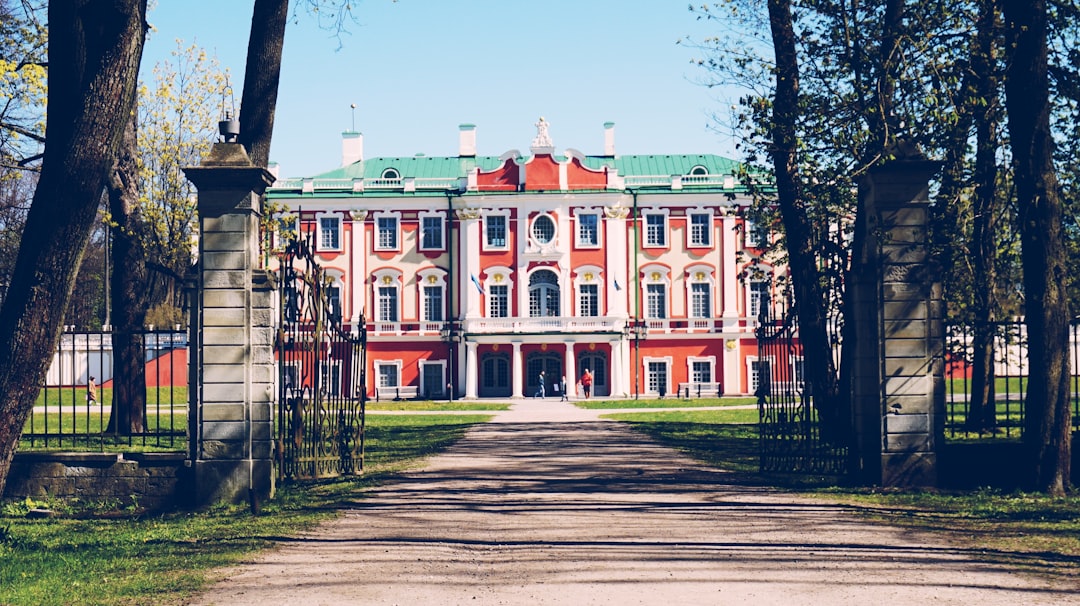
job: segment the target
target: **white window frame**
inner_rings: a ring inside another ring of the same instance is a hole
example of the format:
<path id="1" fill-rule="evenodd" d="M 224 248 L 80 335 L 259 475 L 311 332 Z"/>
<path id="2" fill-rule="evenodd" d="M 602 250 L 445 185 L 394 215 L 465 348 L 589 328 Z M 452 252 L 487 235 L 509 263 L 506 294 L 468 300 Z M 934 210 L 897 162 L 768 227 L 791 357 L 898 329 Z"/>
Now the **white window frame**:
<path id="1" fill-rule="evenodd" d="M 498 318 L 502 317 L 507 318 L 513 314 L 513 301 L 514 285 L 511 278 L 512 274 L 510 268 L 494 266 L 496 267 L 489 267 L 485 270 L 487 276 L 483 283 L 486 299 L 485 312 L 487 317 Z M 506 291 L 505 307 L 506 311 L 506 315 L 492 315 L 492 306 L 497 299 L 493 294 L 494 290 L 493 287 L 505 287 Z"/>
<path id="2" fill-rule="evenodd" d="M 300 218 L 298 214 L 287 212 L 277 215 L 277 228 L 274 234 L 274 244 L 275 248 L 282 248 L 290 241 L 299 238 L 301 233 Z"/>
<path id="3" fill-rule="evenodd" d="M 446 250 L 446 219 L 443 213 L 436 211 L 423 211 L 419 213 L 418 219 L 419 223 L 418 228 L 418 249 L 422 251 L 437 251 Z M 427 246 L 425 241 L 427 232 L 425 222 L 429 220 L 435 220 L 439 222 L 438 231 L 438 246 Z"/>
<path id="4" fill-rule="evenodd" d="M 671 289 L 670 269 L 666 267 L 657 265 L 649 265 L 642 269 L 641 296 L 644 303 L 643 315 L 644 319 L 659 320 L 667 320 L 671 318 L 672 312 Z M 664 301 L 662 315 L 654 315 L 649 297 L 650 290 L 649 286 L 662 286 Z"/>
<path id="5" fill-rule="evenodd" d="M 401 251 L 401 220 L 400 213 L 392 211 L 384 211 L 374 213 L 373 223 L 375 227 L 373 237 L 373 249 L 377 251 Z M 393 241 L 392 245 L 384 243 L 382 238 L 384 231 L 382 225 L 383 220 L 393 220 Z"/>
<path id="6" fill-rule="evenodd" d="M 770 239 L 770 233 L 767 226 L 763 226 L 749 219 L 743 219 L 744 233 L 744 247 L 749 248 L 760 248 L 767 245 Z"/>
<path id="7" fill-rule="evenodd" d="M 384 269 L 374 273 L 372 299 L 374 303 L 375 316 L 374 321 L 385 323 L 401 323 L 403 318 L 401 282 L 401 273 L 394 269 Z M 383 288 L 394 288 L 395 292 L 396 307 L 395 312 L 397 319 L 393 320 L 385 319 L 383 312 L 383 303 L 380 291 Z"/>
<path id="8" fill-rule="evenodd" d="M 765 362 L 769 364 L 770 372 L 770 390 L 772 386 L 772 375 L 774 374 L 775 360 L 770 356 L 763 357 L 753 356 L 748 356 L 745 360 L 747 375 L 747 386 L 749 394 L 756 394 L 759 383 L 761 379 L 759 375 L 759 364 Z"/>
<path id="9" fill-rule="evenodd" d="M 430 268 L 417 273 L 417 299 L 419 303 L 418 317 L 421 322 L 445 322 L 449 316 L 449 312 L 447 304 L 446 274 L 442 269 Z M 440 318 L 436 319 L 429 318 L 428 310 L 428 295 L 426 290 L 430 288 L 438 289 L 441 303 L 440 310 Z"/>
<path id="10" fill-rule="evenodd" d="M 333 251 L 338 252 L 343 250 L 343 241 L 342 216 L 337 213 L 317 213 L 315 223 L 317 232 L 316 245 L 317 251 L 324 252 L 328 252 Z M 328 242 L 328 232 L 332 232 L 337 242 Z"/>
<path id="11" fill-rule="evenodd" d="M 711 210 L 703 209 L 692 209 L 687 211 L 686 248 L 711 248 L 713 245 L 713 214 Z M 705 215 L 704 241 L 696 241 L 694 231 L 694 226 L 693 222 L 695 217 L 701 217 Z"/>
<path id="12" fill-rule="evenodd" d="M 504 251 L 510 249 L 510 214 L 507 209 L 502 211 L 494 211 L 483 215 L 482 230 L 483 251 Z M 504 240 L 502 244 L 492 244 L 488 236 L 489 221 L 493 218 L 499 218 L 503 221 L 504 233 Z"/>
<path id="13" fill-rule="evenodd" d="M 716 356 L 688 356 L 686 360 L 687 366 L 687 374 L 688 382 L 692 384 L 703 383 L 712 383 L 716 382 Z M 709 379 L 706 381 L 696 381 L 694 378 L 694 363 L 704 363 L 709 365 Z"/>
<path id="14" fill-rule="evenodd" d="M 763 279 L 752 278 L 746 282 L 746 303 L 747 317 L 752 320 L 756 320 L 759 316 L 761 311 L 762 298 L 762 291 L 767 295 L 771 294 L 769 280 Z M 763 289 L 757 285 L 764 285 Z"/>
<path id="15" fill-rule="evenodd" d="M 595 211 L 579 211 L 575 213 L 575 244 L 577 248 L 586 249 L 597 249 L 601 247 L 601 235 L 603 223 L 600 213 Z M 595 222 L 595 241 L 589 241 L 583 238 L 583 217 L 591 217 Z"/>
<path id="16" fill-rule="evenodd" d="M 668 209 L 650 209 L 642 212 L 642 248 L 668 248 L 669 244 L 668 235 L 670 231 L 669 213 Z M 652 241 L 649 226 L 649 218 L 658 216 L 662 217 L 663 224 L 657 233 L 661 241 Z"/>
<path id="17" fill-rule="evenodd" d="M 374 368 L 376 379 L 376 388 L 396 388 L 402 386 L 402 372 L 403 364 L 401 359 L 396 360 L 376 360 L 374 363 Z M 382 367 L 391 367 L 395 368 L 396 374 L 396 379 L 397 383 L 394 385 L 384 385 L 383 380 L 384 376 L 382 373 Z"/>
<path id="18" fill-rule="evenodd" d="M 672 376 L 673 360 L 673 356 L 655 357 L 651 357 L 647 356 L 642 358 L 642 375 L 644 379 L 643 392 L 648 395 L 659 395 L 659 390 L 651 388 L 649 368 L 651 364 L 658 363 L 665 366 L 665 372 L 667 387 L 664 396 L 671 396 L 677 395 L 678 386 L 672 384 L 673 374 Z"/>

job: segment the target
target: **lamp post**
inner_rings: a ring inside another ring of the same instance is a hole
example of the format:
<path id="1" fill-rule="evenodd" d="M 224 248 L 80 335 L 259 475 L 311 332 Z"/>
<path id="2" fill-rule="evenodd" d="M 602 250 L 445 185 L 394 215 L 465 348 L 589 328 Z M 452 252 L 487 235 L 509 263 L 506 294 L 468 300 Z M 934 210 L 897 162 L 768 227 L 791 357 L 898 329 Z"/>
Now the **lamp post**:
<path id="1" fill-rule="evenodd" d="M 447 343 L 448 347 L 448 362 L 447 367 L 448 371 L 447 394 L 448 401 L 453 401 L 456 387 L 455 359 L 456 357 L 456 345 L 461 341 L 461 336 L 457 330 L 453 322 L 445 322 L 440 332 L 443 341 Z"/>
<path id="2" fill-rule="evenodd" d="M 633 338 L 634 342 L 635 359 L 634 364 L 634 400 L 639 399 L 641 380 L 640 355 L 640 342 L 646 338 L 647 332 L 647 326 L 643 320 L 634 319 L 628 321 L 623 331 L 625 336 Z"/>

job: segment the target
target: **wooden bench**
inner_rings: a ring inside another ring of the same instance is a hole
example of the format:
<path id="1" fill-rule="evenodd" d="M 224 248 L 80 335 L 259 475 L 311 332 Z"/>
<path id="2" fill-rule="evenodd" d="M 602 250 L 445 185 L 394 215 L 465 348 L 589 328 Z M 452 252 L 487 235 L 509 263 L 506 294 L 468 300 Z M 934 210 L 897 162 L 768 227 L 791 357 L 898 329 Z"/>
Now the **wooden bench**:
<path id="1" fill-rule="evenodd" d="M 376 387 L 376 400 L 397 400 L 416 399 L 418 396 L 418 386 L 393 386 L 391 387 Z"/>
<path id="2" fill-rule="evenodd" d="M 723 395 L 722 390 L 722 384 L 718 382 L 685 382 L 679 384 L 679 391 L 676 397 L 688 399 L 721 397 Z"/>

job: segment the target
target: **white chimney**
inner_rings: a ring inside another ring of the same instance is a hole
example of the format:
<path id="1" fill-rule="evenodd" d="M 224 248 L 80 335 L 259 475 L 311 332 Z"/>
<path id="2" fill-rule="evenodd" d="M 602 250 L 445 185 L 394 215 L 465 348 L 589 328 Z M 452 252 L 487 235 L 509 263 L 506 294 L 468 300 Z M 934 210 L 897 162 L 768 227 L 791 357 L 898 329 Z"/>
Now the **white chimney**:
<path id="1" fill-rule="evenodd" d="M 477 152 L 476 130 L 476 126 L 472 124 L 461 124 L 459 127 L 459 157 L 475 157 Z"/>
<path id="2" fill-rule="evenodd" d="M 342 166 L 347 166 L 363 160 L 363 137 L 362 133 L 353 131 L 346 131 L 342 133 Z"/>
<path id="3" fill-rule="evenodd" d="M 604 125 L 604 155 L 610 157 L 615 157 L 615 141 L 614 122 L 606 122 Z"/>

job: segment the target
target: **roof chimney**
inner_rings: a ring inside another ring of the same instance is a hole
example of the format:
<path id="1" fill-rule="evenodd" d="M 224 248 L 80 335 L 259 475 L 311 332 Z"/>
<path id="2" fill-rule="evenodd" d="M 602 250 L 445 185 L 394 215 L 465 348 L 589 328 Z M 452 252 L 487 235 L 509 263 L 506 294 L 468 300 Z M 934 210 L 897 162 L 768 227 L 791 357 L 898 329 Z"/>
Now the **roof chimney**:
<path id="1" fill-rule="evenodd" d="M 614 122 L 606 122 L 604 125 L 604 155 L 610 157 L 615 157 L 615 141 Z"/>
<path id="2" fill-rule="evenodd" d="M 472 124 L 461 124 L 459 127 L 459 156 L 464 157 L 475 157 L 477 152 L 476 139 L 476 126 Z"/>
<path id="3" fill-rule="evenodd" d="M 363 137 L 362 133 L 353 131 L 346 131 L 342 133 L 342 166 L 346 166 L 363 160 Z"/>

